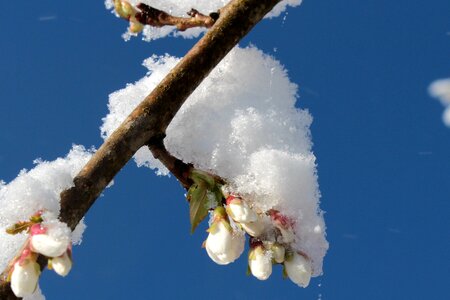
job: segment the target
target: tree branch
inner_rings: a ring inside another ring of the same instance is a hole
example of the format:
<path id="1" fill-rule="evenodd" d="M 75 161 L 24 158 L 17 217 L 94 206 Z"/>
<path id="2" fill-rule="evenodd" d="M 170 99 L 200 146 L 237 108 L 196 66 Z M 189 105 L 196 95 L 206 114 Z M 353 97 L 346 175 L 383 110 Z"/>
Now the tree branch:
<path id="1" fill-rule="evenodd" d="M 141 103 L 103 144 L 74 179 L 74 186 L 61 193 L 61 209 L 59 218 L 73 230 L 90 208 L 101 193 L 125 164 L 130 160 L 137 150 L 148 143 L 153 138 L 163 136 L 167 127 L 185 100 L 220 61 L 280 0 L 232 0 L 220 13 L 220 17 L 206 34 L 186 55 L 163 80 Z M 5 279 L 9 270 L 5 270 L 0 277 L 0 299 L 17 299 L 12 292 L 9 284 Z"/>

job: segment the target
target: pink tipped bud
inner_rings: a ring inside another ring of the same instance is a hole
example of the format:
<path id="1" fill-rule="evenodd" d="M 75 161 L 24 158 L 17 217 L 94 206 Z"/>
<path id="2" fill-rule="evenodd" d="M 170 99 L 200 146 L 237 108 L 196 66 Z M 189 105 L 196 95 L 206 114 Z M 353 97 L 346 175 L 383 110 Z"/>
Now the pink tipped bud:
<path id="1" fill-rule="evenodd" d="M 244 200 L 238 197 L 230 196 L 226 199 L 227 208 L 227 212 L 230 217 L 235 221 L 239 223 L 246 223 L 253 222 L 257 220 L 257 215 L 248 205 Z"/>
<path id="2" fill-rule="evenodd" d="M 65 223 L 52 223 L 48 228 L 42 227 L 40 228 L 34 225 L 35 229 L 33 229 L 34 233 L 30 239 L 30 247 L 33 252 L 41 254 L 48 257 L 57 257 L 63 255 L 68 248 L 70 244 L 70 236 L 71 232 Z"/>
<path id="3" fill-rule="evenodd" d="M 295 222 L 290 218 L 280 213 L 279 211 L 273 209 L 268 212 L 273 224 L 279 229 L 282 236 L 282 237 L 279 241 L 279 242 L 286 243 L 290 243 L 294 241 L 295 239 L 295 234 L 293 229 L 295 224 Z"/>
<path id="4" fill-rule="evenodd" d="M 269 215 L 271 218 L 273 222 L 277 227 L 285 229 L 293 228 L 293 227 L 295 223 L 292 219 L 282 214 L 277 210 L 272 209 L 268 211 Z"/>
<path id="5" fill-rule="evenodd" d="M 243 253 L 245 241 L 245 236 L 239 232 L 234 232 L 228 221 L 224 216 L 225 211 L 216 208 L 211 226 L 209 229 L 209 234 L 205 242 L 205 247 L 208 254 L 211 259 L 218 264 L 223 265 L 229 264 L 238 258 Z"/>
<path id="6" fill-rule="evenodd" d="M 48 231 L 47 230 L 45 227 L 41 226 L 41 224 L 34 224 L 30 229 L 30 233 L 31 235 L 44 234 Z"/>

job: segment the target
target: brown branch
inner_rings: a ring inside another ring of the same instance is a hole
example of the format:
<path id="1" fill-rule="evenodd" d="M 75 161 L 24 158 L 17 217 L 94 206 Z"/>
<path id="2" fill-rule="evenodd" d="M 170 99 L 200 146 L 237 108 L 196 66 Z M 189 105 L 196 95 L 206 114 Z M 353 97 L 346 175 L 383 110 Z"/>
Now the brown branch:
<path id="1" fill-rule="evenodd" d="M 163 11 L 157 9 L 153 7 L 147 5 L 143 3 L 139 3 L 136 7 L 142 11 L 135 14 L 135 18 L 141 23 L 145 25 L 150 25 L 156 27 L 160 27 L 168 25 L 176 26 L 178 30 L 183 31 L 189 28 L 197 27 L 201 27 L 210 28 L 215 22 L 219 17 L 219 12 L 215 12 L 211 13 L 207 16 L 192 8 L 191 11 L 187 12 L 190 18 L 186 18 L 173 16 Z"/>
<path id="2" fill-rule="evenodd" d="M 141 103 L 103 144 L 74 179 L 74 187 L 61 192 L 61 210 L 59 218 L 73 230 L 94 203 L 97 198 L 123 166 L 127 163 L 137 150 L 148 143 L 153 138 L 164 135 L 167 127 L 185 100 L 220 61 L 250 30 L 257 23 L 281 0 L 232 0 L 220 13 L 220 17 L 211 29 L 186 55 L 163 80 Z M 10 270 L 5 270 L 0 277 L 0 299 L 17 299 L 13 294 L 5 275 Z"/>

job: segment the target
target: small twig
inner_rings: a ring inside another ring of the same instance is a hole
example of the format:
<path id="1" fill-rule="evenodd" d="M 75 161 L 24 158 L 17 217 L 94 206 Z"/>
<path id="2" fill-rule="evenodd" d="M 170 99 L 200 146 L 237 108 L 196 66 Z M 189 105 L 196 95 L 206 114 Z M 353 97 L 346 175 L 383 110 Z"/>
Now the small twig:
<path id="1" fill-rule="evenodd" d="M 164 139 L 165 135 L 164 134 L 157 136 L 153 137 L 147 144 L 155 159 L 158 159 L 178 180 L 183 186 L 187 190 L 194 183 L 189 177 L 190 172 L 193 168 L 192 164 L 187 164 L 175 157 L 170 154 L 165 147 L 163 139 Z"/>
<path id="2" fill-rule="evenodd" d="M 152 7 L 143 3 L 138 3 L 137 8 L 142 11 L 136 13 L 135 17 L 140 23 L 157 27 L 168 26 L 166 25 L 176 26 L 177 30 L 183 31 L 189 28 L 197 27 L 201 27 L 210 28 L 215 22 L 219 17 L 219 12 L 214 12 L 207 16 L 192 8 L 187 14 L 191 17 L 190 18 L 178 17 L 173 16 L 165 12 Z"/>
<path id="3" fill-rule="evenodd" d="M 192 164 L 188 164 L 170 154 L 165 147 L 164 142 L 165 134 L 161 134 L 153 137 L 149 141 L 146 145 L 147 145 L 155 159 L 158 159 L 178 180 L 183 186 L 187 191 L 194 182 L 190 177 L 190 173 L 194 168 Z M 225 180 L 219 176 L 214 174 L 210 174 L 216 182 L 221 184 L 225 184 Z"/>

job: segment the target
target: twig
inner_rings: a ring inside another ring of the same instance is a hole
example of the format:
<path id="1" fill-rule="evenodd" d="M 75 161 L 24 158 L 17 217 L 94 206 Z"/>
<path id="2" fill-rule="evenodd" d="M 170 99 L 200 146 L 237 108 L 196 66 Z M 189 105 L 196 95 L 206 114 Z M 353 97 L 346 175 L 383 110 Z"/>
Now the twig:
<path id="1" fill-rule="evenodd" d="M 193 182 L 189 177 L 190 172 L 193 167 L 191 164 L 187 164 L 175 157 L 170 154 L 165 147 L 163 140 L 166 135 L 163 135 L 152 138 L 147 144 L 155 159 L 158 159 L 178 180 L 182 184 L 185 189 L 189 189 Z"/>
<path id="2" fill-rule="evenodd" d="M 150 6 L 143 3 L 139 3 L 136 7 L 142 11 L 136 13 L 135 18 L 141 23 L 146 25 L 150 25 L 156 27 L 160 27 L 168 25 L 176 26 L 178 30 L 183 31 L 189 28 L 197 27 L 201 27 L 210 28 L 215 22 L 219 17 L 219 12 L 215 12 L 211 13 L 207 16 L 192 8 L 187 14 L 191 17 L 187 18 L 173 16 L 165 12 Z"/>
<path id="3" fill-rule="evenodd" d="M 153 138 L 164 135 L 166 129 L 181 106 L 187 98 L 220 61 L 280 0 L 232 0 L 220 13 L 220 17 L 214 25 L 207 33 L 186 55 L 165 78 L 141 103 L 103 144 L 74 179 L 74 187 L 61 192 L 61 209 L 59 218 L 73 230 L 94 203 L 97 198 L 123 166 L 127 163 L 137 150 L 146 144 Z M 0 300 L 19 299 L 12 293 L 9 283 L 4 280 L 9 269 L 0 274 Z"/>

